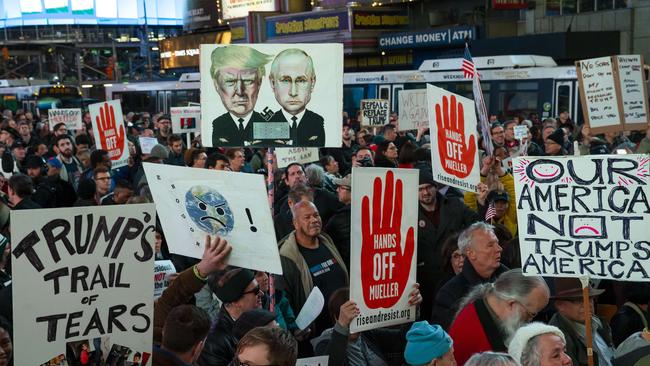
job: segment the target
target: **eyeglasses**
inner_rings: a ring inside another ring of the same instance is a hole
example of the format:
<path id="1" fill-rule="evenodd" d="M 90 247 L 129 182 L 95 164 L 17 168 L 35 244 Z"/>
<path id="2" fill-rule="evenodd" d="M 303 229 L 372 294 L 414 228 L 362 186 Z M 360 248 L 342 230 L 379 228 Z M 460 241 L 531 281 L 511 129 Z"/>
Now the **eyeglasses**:
<path id="1" fill-rule="evenodd" d="M 514 301 L 518 304 L 525 310 L 527 318 L 528 319 L 532 320 L 533 319 L 537 316 L 537 312 L 532 312 L 528 310 L 528 308 L 521 302 L 516 300 Z"/>
<path id="2" fill-rule="evenodd" d="M 251 290 L 243 292 L 242 295 L 242 297 L 249 293 L 252 294 L 256 294 L 254 295 L 259 296 L 261 293 L 260 287 L 258 286 L 257 286 Z"/>

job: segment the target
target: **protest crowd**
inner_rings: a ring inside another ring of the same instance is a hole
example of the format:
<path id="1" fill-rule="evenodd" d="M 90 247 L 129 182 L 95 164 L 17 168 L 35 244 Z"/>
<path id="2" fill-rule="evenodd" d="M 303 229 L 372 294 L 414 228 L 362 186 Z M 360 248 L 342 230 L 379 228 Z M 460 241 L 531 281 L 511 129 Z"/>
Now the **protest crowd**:
<path id="1" fill-rule="evenodd" d="M 202 259 L 172 253 L 160 220 L 155 225 L 155 260 L 171 260 L 176 273 L 170 276 L 168 286 L 154 302 L 153 351 L 148 364 L 216 366 L 237 365 L 261 366 L 265 365 L 294 366 L 298 358 L 325 356 L 330 366 L 439 365 L 588 366 L 587 338 L 592 338 L 594 366 L 650 366 L 650 284 L 609 280 L 592 281 L 588 286 L 589 309 L 584 308 L 582 283 L 576 278 L 531 276 L 522 274 L 513 158 L 627 153 L 650 154 L 650 132 L 592 134 L 587 126 L 575 124 L 564 110 L 555 118 L 489 115 L 489 139 L 478 138 L 481 182 L 475 192 L 464 192 L 436 181 L 431 159 L 432 140 L 428 128 L 402 131 L 397 113 L 390 113 L 390 123 L 377 127 L 362 126 L 360 116 L 343 115 L 341 148 L 321 148 L 310 164 L 294 162 L 281 169 L 269 148 L 238 147 L 220 148 L 203 147 L 198 136 L 189 137 L 172 132 L 170 115 L 129 111 L 123 116 L 129 153 L 128 164 L 114 169 L 109 151 L 97 147 L 90 112 L 83 113 L 83 128 L 72 131 L 62 123 L 50 127 L 47 121 L 28 112 L 4 110 L 0 128 L 0 232 L 4 237 L 0 267 L 0 365 L 20 365 L 12 359 L 12 333 L 22 325 L 14 321 L 12 297 L 12 235 L 9 222 L 16 210 L 75 208 L 154 203 L 149 183 L 154 178 L 145 174 L 143 163 L 218 170 L 261 175 L 273 182 L 273 221 L 282 269 L 282 276 L 228 264 L 233 247 L 220 236 L 206 236 Z M 358 298 L 351 298 L 352 274 L 352 169 L 362 170 L 374 167 L 408 169 L 418 172 L 417 202 L 416 283 L 407 289 L 409 305 L 418 310 L 414 321 L 354 333 L 350 328 L 360 314 Z M 43 365 L 139 365 L 143 355 L 131 354 L 128 363 L 116 348 L 107 349 L 84 342 Z M 319 288 L 325 301 L 322 309 L 306 327 L 296 320 L 315 287 Z M 155 138 L 157 143 L 144 154 L 139 137 Z M 527 138 L 514 138 L 515 127 L 526 128 Z M 589 327 L 585 326 L 586 313 L 592 318 Z"/>

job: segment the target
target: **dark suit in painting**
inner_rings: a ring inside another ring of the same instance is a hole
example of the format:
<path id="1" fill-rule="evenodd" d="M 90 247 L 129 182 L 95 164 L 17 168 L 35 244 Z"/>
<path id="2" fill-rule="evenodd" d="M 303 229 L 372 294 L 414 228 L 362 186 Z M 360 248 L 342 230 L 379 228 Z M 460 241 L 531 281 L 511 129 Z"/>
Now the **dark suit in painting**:
<path id="1" fill-rule="evenodd" d="M 297 130 L 292 132 L 292 142 L 291 146 L 298 147 L 323 147 L 325 144 L 325 140 L 324 119 L 319 115 L 309 110 L 305 110 L 304 114 L 298 123 Z M 269 122 L 287 122 L 291 125 L 293 123 L 287 120 L 281 109 L 273 115 Z"/>
<path id="2" fill-rule="evenodd" d="M 253 111 L 251 116 L 242 134 L 239 129 L 239 123 L 227 112 L 213 120 L 212 125 L 212 147 L 218 147 L 222 146 L 227 147 L 241 147 L 253 144 L 253 123 L 256 122 L 265 121 L 261 115 L 257 112 Z"/>

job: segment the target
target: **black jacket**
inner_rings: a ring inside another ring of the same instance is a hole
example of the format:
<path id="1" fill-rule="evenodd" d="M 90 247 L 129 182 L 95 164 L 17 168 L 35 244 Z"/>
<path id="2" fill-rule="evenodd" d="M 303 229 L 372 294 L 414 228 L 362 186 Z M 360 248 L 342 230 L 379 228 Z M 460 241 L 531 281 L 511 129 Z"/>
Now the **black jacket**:
<path id="1" fill-rule="evenodd" d="M 32 196 L 32 200 L 41 207 L 46 208 L 72 207 L 77 198 L 76 192 L 71 184 L 63 180 L 58 175 L 51 177 L 47 177 L 38 182 L 36 190 Z"/>
<path id="2" fill-rule="evenodd" d="M 323 117 L 309 110 L 305 110 L 305 112 L 298 124 L 296 141 L 292 141 L 292 146 L 303 147 L 323 147 L 325 144 L 325 138 L 324 121 Z M 292 122 L 287 121 L 281 110 L 277 110 L 269 122 L 286 122 L 290 124 Z"/>
<path id="3" fill-rule="evenodd" d="M 637 306 L 630 303 L 626 303 L 619 308 L 617 312 L 612 318 L 610 322 L 612 334 L 613 344 L 617 347 L 632 334 L 644 330 L 644 322 L 640 314 L 630 306 Z M 639 308 L 645 319 L 645 324 L 650 324 L 650 315 Z"/>
<path id="4" fill-rule="evenodd" d="M 31 196 L 26 196 L 28 197 L 23 198 L 20 202 L 13 207 L 13 210 L 20 210 L 37 209 L 42 208 L 39 204 L 35 203 L 31 198 Z"/>
<path id="5" fill-rule="evenodd" d="M 329 235 L 337 249 L 341 255 L 345 263 L 347 268 L 350 268 L 350 246 L 351 224 L 351 205 L 348 204 L 340 209 L 330 218 L 325 226 L 324 231 Z"/>
<path id="6" fill-rule="evenodd" d="M 580 338 L 577 330 L 571 321 L 558 313 L 556 313 L 549 322 L 549 324 L 558 327 L 564 334 L 566 342 L 566 353 L 571 357 L 574 366 L 586 366 L 588 365 L 586 345 L 584 343 Z M 602 325 L 597 331 L 599 335 L 603 338 L 608 345 L 612 346 L 611 330 L 605 320 L 599 318 Z M 595 345 L 593 349 L 594 353 L 593 358 L 595 366 L 599 366 L 597 351 Z"/>
<path id="7" fill-rule="evenodd" d="M 320 188 L 313 188 L 314 200 L 313 202 L 317 209 L 321 217 L 322 223 L 327 223 L 328 221 L 343 205 L 334 194 Z M 275 214 L 289 210 L 288 201 L 287 203 L 288 196 L 282 197 L 275 207 Z"/>
<path id="8" fill-rule="evenodd" d="M 233 359 L 238 341 L 232 333 L 234 321 L 225 309 L 225 306 L 222 306 L 212 327 L 209 333 L 198 361 L 198 366 L 227 366 Z"/>
<path id="9" fill-rule="evenodd" d="M 253 111 L 251 116 L 244 130 L 243 136 L 240 132 L 238 124 L 233 119 L 231 115 L 227 112 L 213 120 L 212 125 L 212 146 L 215 147 L 223 146 L 232 147 L 242 147 L 246 144 L 243 142 L 251 143 L 253 140 L 253 124 L 256 122 L 260 122 L 265 121 L 259 113 Z"/>
<path id="10" fill-rule="evenodd" d="M 421 305 L 421 314 L 427 317 L 431 314 L 436 288 L 444 274 L 442 266 L 442 248 L 445 240 L 453 234 L 461 231 L 479 219 L 478 215 L 457 198 L 444 196 L 438 193 L 437 198 L 439 203 L 440 217 L 439 225 L 435 225 L 428 219 L 422 206 L 418 205 L 417 275 L 417 280 L 420 285 L 423 301 Z"/>
<path id="11" fill-rule="evenodd" d="M 164 160 L 164 164 L 185 167 L 186 165 L 185 163 L 183 154 L 177 154 L 173 152 L 170 151 L 169 154 L 168 158 Z"/>
<path id="12" fill-rule="evenodd" d="M 488 279 L 481 278 L 472 265 L 469 260 L 465 260 L 462 271 L 455 276 L 440 289 L 436 296 L 432 314 L 432 323 L 440 324 L 444 329 L 448 329 L 453 321 L 460 302 L 469 292 L 475 286 L 483 283 L 494 282 L 500 274 L 501 274 L 509 269 L 502 264 Z"/>
<path id="13" fill-rule="evenodd" d="M 290 208 L 281 212 L 273 217 L 274 227 L 277 241 L 279 241 L 294 230 L 292 214 Z"/>

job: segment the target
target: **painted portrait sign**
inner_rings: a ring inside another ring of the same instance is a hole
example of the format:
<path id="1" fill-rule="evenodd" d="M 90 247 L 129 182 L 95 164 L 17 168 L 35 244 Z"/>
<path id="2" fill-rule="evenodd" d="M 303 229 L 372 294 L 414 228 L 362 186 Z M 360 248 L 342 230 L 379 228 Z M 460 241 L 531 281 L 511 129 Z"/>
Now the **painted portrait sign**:
<path id="1" fill-rule="evenodd" d="M 209 147 L 275 146 L 280 147 L 341 147 L 341 123 L 343 75 L 343 46 L 339 44 L 268 44 L 226 45 L 202 44 L 201 49 L 201 128 L 203 145 Z"/>

